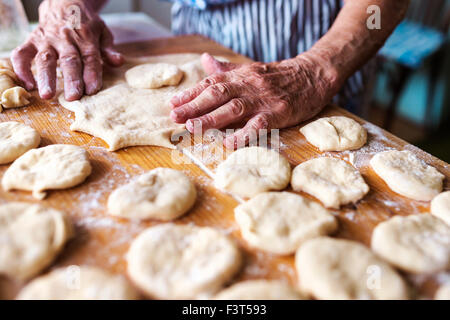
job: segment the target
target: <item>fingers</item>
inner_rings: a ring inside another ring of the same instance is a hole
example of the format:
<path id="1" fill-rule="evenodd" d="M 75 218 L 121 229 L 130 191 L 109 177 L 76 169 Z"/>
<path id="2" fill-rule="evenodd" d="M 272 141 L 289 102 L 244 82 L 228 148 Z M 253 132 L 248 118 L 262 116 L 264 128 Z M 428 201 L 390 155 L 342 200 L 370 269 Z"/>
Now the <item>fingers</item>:
<path id="1" fill-rule="evenodd" d="M 84 91 L 83 76 L 83 68 L 80 56 L 78 50 L 71 43 L 67 42 L 60 46 L 59 55 L 60 53 L 60 65 L 63 75 L 64 81 L 64 85 L 65 97 L 67 101 L 79 100 L 82 96 Z"/>
<path id="2" fill-rule="evenodd" d="M 209 54 L 208 53 L 204 53 L 201 57 L 201 61 L 204 69 L 207 74 L 210 75 L 217 73 L 221 73 L 225 72 L 230 71 L 238 67 L 238 65 L 232 63 L 224 62 L 219 61 Z"/>
<path id="3" fill-rule="evenodd" d="M 11 58 L 14 70 L 19 79 L 24 85 L 27 90 L 33 90 L 36 84 L 34 77 L 31 71 L 31 63 L 37 53 L 37 49 L 35 47 L 31 42 L 28 42 L 23 45 L 15 49 L 12 54 Z"/>
<path id="4" fill-rule="evenodd" d="M 265 114 L 259 114 L 254 117 L 250 119 L 244 127 L 233 134 L 225 138 L 223 144 L 229 149 L 235 149 L 244 146 L 258 137 L 259 130 L 264 129 L 268 129 L 270 124 L 269 123 L 268 116 Z"/>
<path id="5" fill-rule="evenodd" d="M 51 99 L 55 95 L 56 89 L 56 78 L 57 56 L 56 52 L 53 48 L 48 46 L 40 49 L 35 58 L 36 63 L 37 77 L 37 81 L 39 93 L 40 97 L 44 99 Z"/>
<path id="6" fill-rule="evenodd" d="M 85 84 L 85 93 L 88 95 L 92 95 L 96 93 L 101 89 L 102 85 L 102 70 L 103 72 L 101 56 L 98 47 L 93 44 L 90 45 L 84 46 L 80 49 L 82 58 L 83 66 L 83 80 Z"/>
<path id="7" fill-rule="evenodd" d="M 249 113 L 250 105 L 247 101 L 241 98 L 235 98 L 230 101 L 224 105 L 209 113 L 201 117 L 194 119 L 186 121 L 186 128 L 192 133 L 194 133 L 194 127 L 201 126 L 203 132 L 209 129 L 220 129 L 232 124 L 243 120 L 245 116 Z"/>
<path id="8" fill-rule="evenodd" d="M 227 78 L 225 74 L 219 74 L 217 75 L 211 76 L 203 80 L 194 87 L 190 89 L 184 91 L 176 95 L 172 98 L 170 102 L 173 108 L 177 108 L 191 101 L 201 94 L 204 90 L 211 86 L 219 83 L 223 81 Z"/>
<path id="9" fill-rule="evenodd" d="M 113 66 L 119 66 L 123 64 L 124 63 L 124 59 L 122 55 L 113 48 L 113 37 L 109 29 L 105 26 L 104 27 L 101 39 L 101 48 L 102 54 L 104 58 L 107 63 Z"/>
<path id="10" fill-rule="evenodd" d="M 241 90 L 239 83 L 227 83 L 223 82 L 208 87 L 199 95 L 196 98 L 180 107 L 173 109 L 170 115 L 173 120 L 178 123 L 183 123 L 190 119 L 196 118 L 205 114 L 221 106 L 239 95 Z"/>

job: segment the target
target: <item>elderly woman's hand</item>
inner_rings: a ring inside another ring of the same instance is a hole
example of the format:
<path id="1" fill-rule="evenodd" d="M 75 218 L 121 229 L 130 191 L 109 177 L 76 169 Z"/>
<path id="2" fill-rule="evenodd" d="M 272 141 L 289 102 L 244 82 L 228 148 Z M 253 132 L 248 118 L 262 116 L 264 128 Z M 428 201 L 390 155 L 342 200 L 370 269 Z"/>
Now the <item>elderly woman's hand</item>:
<path id="1" fill-rule="evenodd" d="M 202 62 L 205 69 L 211 75 L 193 88 L 175 96 L 171 101 L 173 109 L 171 113 L 172 119 L 180 124 L 186 122 L 186 127 L 190 132 L 194 132 L 194 127 L 201 125 L 202 131 L 214 128 L 224 128 L 236 123 L 246 122 L 245 127 L 226 137 L 224 141 L 225 147 L 234 148 L 239 144 L 248 143 L 250 138 L 261 129 L 275 129 L 288 127 L 315 116 L 329 102 L 338 89 L 337 76 L 334 70 L 318 57 L 306 53 L 296 58 L 274 63 L 254 63 L 241 65 L 219 62 L 206 53 L 202 57 Z"/>
<path id="2" fill-rule="evenodd" d="M 112 35 L 98 15 L 93 2 L 80 0 L 45 0 L 39 7 L 39 27 L 34 31 L 23 45 L 15 49 L 12 56 L 12 60 L 15 72 L 28 90 L 32 90 L 37 86 L 31 70 L 31 62 L 35 58 L 37 77 L 37 85 L 41 98 L 50 99 L 55 95 L 56 85 L 56 74 L 57 60 L 59 59 L 64 81 L 65 96 L 68 101 L 80 99 L 84 93 L 89 95 L 97 93 L 102 88 L 102 65 L 103 61 L 116 66 L 123 63 L 123 57 L 112 48 Z"/>

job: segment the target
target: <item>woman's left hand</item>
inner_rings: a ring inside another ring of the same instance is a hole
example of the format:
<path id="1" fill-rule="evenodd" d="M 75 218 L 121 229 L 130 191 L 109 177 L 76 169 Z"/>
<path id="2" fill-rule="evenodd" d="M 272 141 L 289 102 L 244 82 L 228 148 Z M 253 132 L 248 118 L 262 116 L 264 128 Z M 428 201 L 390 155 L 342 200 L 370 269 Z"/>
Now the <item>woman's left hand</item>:
<path id="1" fill-rule="evenodd" d="M 188 130 L 194 133 L 194 127 L 201 127 L 203 132 L 211 128 L 221 129 L 236 123 L 246 122 L 245 126 L 234 133 L 225 138 L 224 143 L 227 148 L 235 148 L 243 143 L 248 143 L 250 138 L 255 136 L 260 129 L 279 129 L 295 125 L 316 115 L 331 99 L 338 90 L 337 76 L 333 69 L 319 58 L 307 52 L 295 58 L 273 63 L 255 63 L 239 65 L 228 63 L 220 62 L 208 54 L 202 55 L 202 63 L 205 70 L 210 76 L 191 89 L 185 91 L 173 97 L 171 101 L 172 107 L 171 118 L 178 123 L 185 123 Z"/>

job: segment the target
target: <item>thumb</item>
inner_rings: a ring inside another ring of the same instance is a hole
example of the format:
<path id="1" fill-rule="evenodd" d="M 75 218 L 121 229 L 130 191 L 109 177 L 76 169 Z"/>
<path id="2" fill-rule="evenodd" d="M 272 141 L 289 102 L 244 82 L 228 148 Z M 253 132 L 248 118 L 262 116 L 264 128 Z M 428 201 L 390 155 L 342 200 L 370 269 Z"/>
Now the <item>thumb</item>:
<path id="1" fill-rule="evenodd" d="M 216 59 L 208 53 L 204 53 L 201 58 L 201 61 L 204 69 L 207 74 L 210 75 L 217 73 L 221 73 L 229 71 L 234 69 L 238 67 L 238 65 L 231 63 L 226 62 L 222 62 Z"/>

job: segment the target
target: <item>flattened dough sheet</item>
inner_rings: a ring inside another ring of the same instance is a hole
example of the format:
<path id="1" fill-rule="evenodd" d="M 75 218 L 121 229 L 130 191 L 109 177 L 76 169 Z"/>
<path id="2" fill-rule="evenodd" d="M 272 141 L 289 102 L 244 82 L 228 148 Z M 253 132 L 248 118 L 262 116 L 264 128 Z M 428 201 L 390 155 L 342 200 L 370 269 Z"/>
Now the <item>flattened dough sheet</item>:
<path id="1" fill-rule="evenodd" d="M 95 95 L 83 97 L 80 101 L 67 102 L 62 93 L 59 97 L 59 102 L 65 108 L 75 113 L 75 120 L 71 126 L 71 130 L 84 132 L 102 139 L 109 145 L 109 150 L 114 151 L 128 146 L 151 145 L 172 148 L 176 147 L 171 143 L 171 136 L 184 130 L 184 125 L 174 123 L 169 117 L 171 109 L 169 101 L 177 93 L 192 87 L 206 76 L 200 61 L 200 54 L 169 54 L 171 55 L 156 56 L 128 59 L 122 67 L 105 71 L 103 89 Z M 124 75 L 127 70 L 137 65 L 147 63 L 162 63 L 160 62 L 175 64 L 184 72 L 184 76 L 179 86 L 170 86 L 157 89 L 139 89 L 131 88 L 126 82 Z"/>

